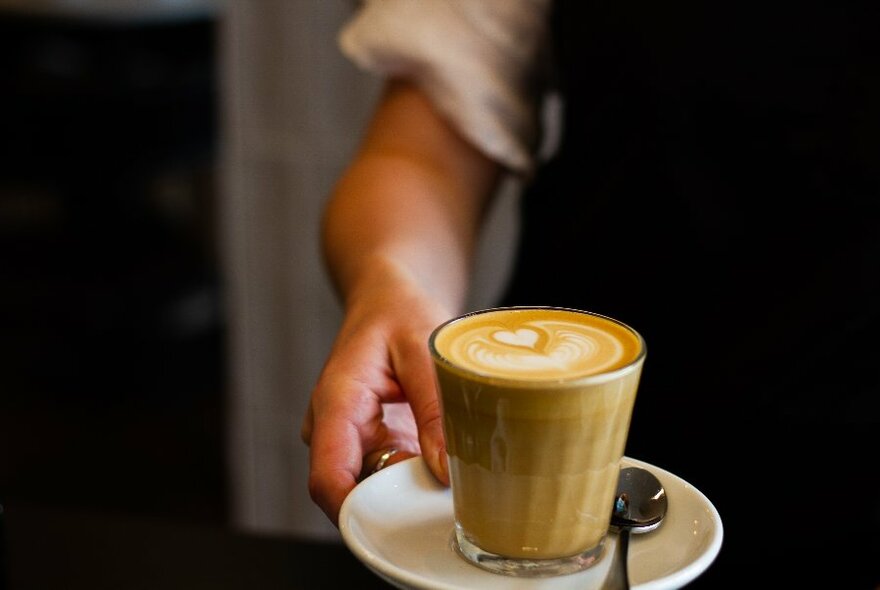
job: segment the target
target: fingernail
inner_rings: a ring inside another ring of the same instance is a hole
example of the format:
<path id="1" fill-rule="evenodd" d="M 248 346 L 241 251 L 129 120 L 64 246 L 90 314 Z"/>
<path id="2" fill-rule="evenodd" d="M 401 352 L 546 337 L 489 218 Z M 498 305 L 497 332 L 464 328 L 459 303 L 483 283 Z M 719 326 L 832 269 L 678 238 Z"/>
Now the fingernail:
<path id="1" fill-rule="evenodd" d="M 446 451 L 444 447 L 442 447 L 438 450 L 437 463 L 441 476 L 440 478 L 442 483 L 449 485 L 448 459 Z"/>

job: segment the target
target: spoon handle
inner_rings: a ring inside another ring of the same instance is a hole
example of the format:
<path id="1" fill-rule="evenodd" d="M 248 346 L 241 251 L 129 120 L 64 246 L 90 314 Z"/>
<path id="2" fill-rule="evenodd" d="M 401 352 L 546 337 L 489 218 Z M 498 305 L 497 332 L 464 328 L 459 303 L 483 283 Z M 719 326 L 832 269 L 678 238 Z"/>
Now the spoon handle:
<path id="1" fill-rule="evenodd" d="M 629 590 L 628 568 L 627 561 L 630 530 L 626 527 L 621 527 L 618 536 L 617 545 L 609 571 L 603 583 L 602 590 Z"/>

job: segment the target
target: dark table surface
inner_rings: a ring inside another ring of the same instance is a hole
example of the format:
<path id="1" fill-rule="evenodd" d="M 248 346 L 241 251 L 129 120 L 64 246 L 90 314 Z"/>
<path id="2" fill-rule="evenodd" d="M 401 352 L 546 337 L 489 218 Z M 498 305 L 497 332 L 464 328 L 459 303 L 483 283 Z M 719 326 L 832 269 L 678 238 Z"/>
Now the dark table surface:
<path id="1" fill-rule="evenodd" d="M 10 590 L 101 589 L 126 590 L 266 589 L 332 588 L 387 589 L 391 587 L 359 562 L 341 542 L 312 540 L 281 536 L 261 536 L 236 531 L 221 525 L 182 522 L 121 513 L 91 511 L 6 502 L 3 518 L 3 554 L 5 579 L 0 580 L 0 587 Z"/>

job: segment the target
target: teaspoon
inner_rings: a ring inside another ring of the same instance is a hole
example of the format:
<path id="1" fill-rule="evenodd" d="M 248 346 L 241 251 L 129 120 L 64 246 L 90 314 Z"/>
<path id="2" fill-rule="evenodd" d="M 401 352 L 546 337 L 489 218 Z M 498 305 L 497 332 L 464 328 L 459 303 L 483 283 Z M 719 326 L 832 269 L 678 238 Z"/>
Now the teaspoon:
<path id="1" fill-rule="evenodd" d="M 660 525 L 668 509 L 668 502 L 664 487 L 650 471 L 636 467 L 627 467 L 620 471 L 617 493 L 611 519 L 611 530 L 619 532 L 617 546 L 611 568 L 603 586 L 603 590 L 621 589 L 626 590 L 630 588 L 628 575 L 627 558 L 630 532 L 638 534 L 652 531 Z"/>

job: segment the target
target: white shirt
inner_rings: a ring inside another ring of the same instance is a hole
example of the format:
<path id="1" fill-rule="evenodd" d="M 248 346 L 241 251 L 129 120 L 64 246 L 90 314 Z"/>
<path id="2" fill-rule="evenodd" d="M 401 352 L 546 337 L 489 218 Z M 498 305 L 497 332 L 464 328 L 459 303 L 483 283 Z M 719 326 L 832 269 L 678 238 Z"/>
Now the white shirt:
<path id="1" fill-rule="evenodd" d="M 386 77 L 404 77 L 416 84 L 460 133 L 490 157 L 516 172 L 528 173 L 534 165 L 538 126 L 541 79 L 550 0 L 366 0 L 341 31 L 339 41 L 342 52 L 361 68 Z"/>

